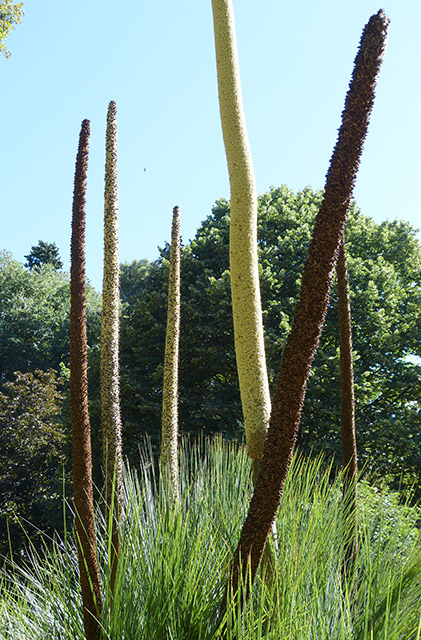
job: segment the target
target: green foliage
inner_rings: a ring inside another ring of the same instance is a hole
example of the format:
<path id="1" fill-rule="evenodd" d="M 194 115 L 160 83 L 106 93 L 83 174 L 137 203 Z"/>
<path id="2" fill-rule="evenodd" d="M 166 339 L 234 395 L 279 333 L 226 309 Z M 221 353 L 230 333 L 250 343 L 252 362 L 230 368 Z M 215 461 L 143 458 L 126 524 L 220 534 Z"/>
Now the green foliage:
<path id="1" fill-rule="evenodd" d="M 8 380 L 16 384 L 14 372 L 23 372 L 17 374 L 22 386 L 27 385 L 24 395 L 30 407 L 30 393 L 35 394 L 33 400 L 34 408 L 46 405 L 48 394 L 54 398 L 52 381 L 50 386 L 43 377 L 36 385 L 28 382 L 38 369 L 45 371 L 50 368 L 61 372 L 61 378 L 67 378 L 67 383 L 60 389 L 64 401 L 59 403 L 61 408 L 60 415 L 55 415 L 53 421 L 57 429 L 57 438 L 63 431 L 69 438 L 70 426 L 69 391 L 68 387 L 70 288 L 68 275 L 57 271 L 50 263 L 29 271 L 6 252 L 0 252 L 0 389 L 8 397 Z M 33 526 L 27 533 L 36 536 L 36 527 L 50 531 L 54 528 L 61 529 L 60 501 L 57 496 L 62 494 L 62 468 L 58 461 L 51 462 L 51 477 L 49 481 L 56 488 L 42 499 L 35 490 L 33 508 L 28 496 L 21 498 L 20 484 L 8 474 L 11 469 L 16 476 L 21 473 L 21 480 L 31 486 L 30 472 L 26 471 L 24 454 L 10 446 L 7 450 L 10 457 L 6 466 L 1 465 L 1 469 L 10 469 L 3 475 L 9 491 L 0 495 L 0 512 L 4 512 L 6 505 L 20 505 L 22 500 L 26 501 L 22 513 L 19 506 L 17 512 L 24 517 L 29 518 Z M 88 337 L 92 359 L 99 358 L 99 342 L 101 318 L 101 298 L 90 286 L 87 297 L 88 311 Z M 13 529 L 14 550 L 19 551 L 25 539 L 16 522 Z M 0 553 L 7 549 L 7 533 L 3 516 L 0 531 Z M 67 470 L 71 461 L 70 439 L 64 450 Z M 92 389 L 99 400 L 99 379 Z M 42 409 L 39 416 L 40 426 L 47 418 Z M 37 431 L 33 431 L 34 442 L 30 446 L 36 447 Z M 4 433 L 5 438 L 11 438 L 10 427 Z M 7 407 L 7 402 L 3 399 L 3 413 Z M 100 473 L 101 463 L 98 457 L 97 466 Z M 99 414 L 96 422 L 99 426 Z M 33 419 L 38 419 L 34 412 Z M 28 464 L 32 464 L 28 456 Z"/>
<path id="2" fill-rule="evenodd" d="M 0 3 L 0 55 L 3 55 L 7 58 L 11 56 L 11 52 L 6 49 L 5 42 L 6 37 L 9 35 L 10 31 L 14 30 L 15 26 L 19 24 L 24 13 L 22 2 L 14 3 L 10 0 L 2 0 Z"/>
<path id="3" fill-rule="evenodd" d="M 3 251 L 0 255 L 0 382 L 10 378 L 15 371 L 33 371 L 38 368 L 44 370 L 50 368 L 59 369 L 60 363 L 69 364 L 69 337 L 70 291 L 69 278 L 67 274 L 58 272 L 51 264 L 42 265 L 30 272 L 26 269 L 8 253 Z M 98 343 L 100 332 L 100 297 L 91 287 L 88 291 L 88 338 L 91 345 Z"/>
<path id="4" fill-rule="evenodd" d="M 61 382 L 55 371 L 51 370 L 45 372 L 37 370 L 33 373 L 16 373 L 13 381 L 4 383 L 0 398 L 0 552 L 3 555 L 8 553 L 8 526 L 10 533 L 13 552 L 21 551 L 23 544 L 26 540 L 21 524 L 27 525 L 28 521 L 46 533 L 52 534 L 53 528 L 62 529 L 62 506 L 63 490 L 62 481 L 67 441 L 66 433 L 59 421 L 59 416 L 63 399 L 58 387 Z M 33 537 L 34 531 L 29 529 L 29 534 Z"/>
<path id="5" fill-rule="evenodd" d="M 135 300 L 140 294 L 143 280 L 149 272 L 150 262 L 144 258 L 140 260 L 134 260 L 130 263 L 122 263 L 120 266 L 120 298 L 123 305 L 127 302 Z"/>
<path id="6" fill-rule="evenodd" d="M 67 275 L 59 273 L 50 264 L 40 267 L 31 272 L 26 270 L 23 265 L 11 258 L 10 254 L 2 252 L 0 258 L 0 379 L 9 378 L 14 371 L 23 371 L 52 368 L 58 369 L 60 361 L 68 362 L 69 300 L 69 280 Z"/>
<path id="7" fill-rule="evenodd" d="M 409 224 L 399 221 L 377 224 L 362 214 L 354 204 L 351 209 L 346 235 L 351 294 L 355 380 L 357 441 L 361 463 L 373 461 L 380 476 L 387 474 L 397 482 L 403 469 L 408 483 L 420 477 L 421 459 L 420 405 L 421 399 L 421 367 L 405 358 L 421 353 L 421 250 L 414 231 Z M 220 199 L 192 241 L 183 249 L 181 267 L 180 408 L 180 431 L 197 433 L 203 429 L 208 433 L 220 432 L 229 437 L 240 435 L 242 419 L 234 354 L 228 253 L 229 203 Z M 140 271 L 138 279 L 133 268 L 132 291 L 125 299 L 121 330 L 122 404 L 125 452 L 135 457 L 140 434 L 148 433 L 156 443 L 159 433 L 169 252 L 166 245 L 158 260 Z M 258 244 L 266 350 L 270 382 L 273 387 L 278 372 L 282 350 L 291 324 L 312 227 L 323 194 L 307 188 L 296 194 L 285 187 L 271 189 L 259 199 Z M 333 451 L 340 458 L 339 350 L 336 288 L 334 286 L 325 326 L 309 383 L 302 421 L 300 444 L 305 451 L 312 449 Z M 131 267 L 125 264 L 123 278 Z"/>
<path id="8" fill-rule="evenodd" d="M 339 557 L 342 549 L 341 476 L 332 477 L 331 468 L 320 459 L 312 460 L 298 457 L 294 460 L 286 484 L 277 523 L 281 554 L 272 581 L 260 574 L 253 588 L 252 598 L 241 617 L 236 609 L 229 609 L 226 640 L 319 640 L 323 638 L 370 640 L 415 640 L 420 619 L 421 573 L 420 529 L 415 526 L 420 516 L 419 509 L 400 505 L 394 493 L 373 490 L 366 482 L 360 486 L 360 554 L 358 562 L 358 582 L 350 583 L 345 598 L 342 592 Z M 217 640 L 218 608 L 225 587 L 229 561 L 243 520 L 252 488 L 250 465 L 245 449 L 218 439 L 192 444 L 184 441 L 180 462 L 181 501 L 179 509 L 173 509 L 153 473 L 154 463 L 148 450 L 142 450 L 140 472 L 126 472 L 125 480 L 127 507 L 123 523 L 119 567 L 111 606 L 109 555 L 103 519 L 99 518 L 98 542 L 104 598 L 102 640 Z M 35 556 L 32 564 L 14 568 L 13 581 L 4 581 L 0 601 L 0 639 L 31 640 L 72 638 L 78 640 L 84 639 L 75 543 L 69 534 L 62 543 L 58 540 L 45 556 Z"/>
<path id="9" fill-rule="evenodd" d="M 24 257 L 27 259 L 25 266 L 31 270 L 37 267 L 39 267 L 45 264 L 51 264 L 56 270 L 60 270 L 63 268 L 63 264 L 60 258 L 58 248 L 55 243 L 50 243 L 40 240 L 37 245 L 32 246 L 30 253 Z"/>

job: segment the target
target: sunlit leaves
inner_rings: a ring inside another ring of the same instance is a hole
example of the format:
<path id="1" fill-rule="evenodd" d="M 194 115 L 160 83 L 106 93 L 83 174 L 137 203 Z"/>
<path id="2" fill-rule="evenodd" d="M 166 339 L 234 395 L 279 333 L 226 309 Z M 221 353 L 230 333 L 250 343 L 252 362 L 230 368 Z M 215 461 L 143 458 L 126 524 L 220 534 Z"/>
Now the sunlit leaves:
<path id="1" fill-rule="evenodd" d="M 0 55 L 2 54 L 7 58 L 11 56 L 11 53 L 7 49 L 5 45 L 5 38 L 9 35 L 10 31 L 14 30 L 15 26 L 19 24 L 24 13 L 22 2 L 14 3 L 9 0 L 4 0 L 0 2 Z"/>

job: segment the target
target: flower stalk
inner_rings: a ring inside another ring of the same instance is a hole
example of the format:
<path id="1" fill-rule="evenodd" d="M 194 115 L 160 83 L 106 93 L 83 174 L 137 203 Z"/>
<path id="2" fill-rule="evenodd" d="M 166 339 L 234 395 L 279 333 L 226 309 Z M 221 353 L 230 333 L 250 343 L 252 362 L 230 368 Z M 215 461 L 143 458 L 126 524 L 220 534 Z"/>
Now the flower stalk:
<path id="1" fill-rule="evenodd" d="M 342 117 L 342 122 L 326 179 L 325 194 L 317 216 L 302 277 L 300 296 L 296 307 L 294 321 L 284 349 L 277 385 L 273 399 L 270 424 L 265 442 L 260 471 L 233 561 L 229 584 L 221 609 L 223 614 L 226 608 L 226 599 L 230 589 L 237 598 L 241 577 L 244 584 L 249 585 L 255 576 L 267 537 L 279 507 L 297 436 L 307 383 L 325 317 L 340 244 L 342 238 L 374 99 L 376 82 L 384 54 L 389 21 L 382 10 L 371 17 L 363 32 Z"/>
<path id="2" fill-rule="evenodd" d="M 343 512 L 345 540 L 342 572 L 344 576 L 351 574 L 355 565 L 358 551 L 357 514 L 357 481 L 358 473 L 356 435 L 355 428 L 355 409 L 352 346 L 352 327 L 349 284 L 345 243 L 343 239 L 340 244 L 337 271 L 340 360 L 341 419 L 342 458 L 344 470 L 343 489 Z"/>
<path id="3" fill-rule="evenodd" d="M 99 621 L 101 617 L 101 591 L 97 557 L 92 480 L 92 463 L 89 414 L 88 408 L 86 295 L 85 260 L 85 207 L 90 126 L 89 120 L 83 120 L 81 128 L 75 173 L 72 224 L 71 251 L 71 299 L 70 322 L 70 396 L 73 450 L 73 478 L 77 544 L 85 631 L 87 640 L 95 640 L 99 631 Z"/>
<path id="4" fill-rule="evenodd" d="M 254 172 L 243 107 L 233 8 L 231 0 L 212 0 L 220 114 L 229 174 L 231 194 L 230 239 L 230 270 L 235 349 L 248 453 L 254 462 L 261 458 L 271 410 L 265 354 L 258 268 L 257 243 L 257 196 Z"/>
<path id="5" fill-rule="evenodd" d="M 169 483 L 174 501 L 178 504 L 179 498 L 178 461 L 178 376 L 179 354 L 180 324 L 180 266 L 181 256 L 180 233 L 180 217 L 179 206 L 174 206 L 173 211 L 171 239 L 169 273 L 167 322 L 165 346 L 162 410 L 161 467 L 164 479 Z"/>
<path id="6" fill-rule="evenodd" d="M 109 524 L 111 532 L 111 555 L 110 559 L 111 573 L 110 587 L 113 593 L 120 543 L 120 522 L 123 510 L 122 447 L 119 378 L 119 258 L 118 235 L 118 186 L 117 163 L 117 111 L 115 102 L 111 101 L 108 108 L 107 118 L 104 207 L 104 255 L 101 340 L 101 406 L 103 441 L 103 462 L 105 477 L 106 520 Z"/>

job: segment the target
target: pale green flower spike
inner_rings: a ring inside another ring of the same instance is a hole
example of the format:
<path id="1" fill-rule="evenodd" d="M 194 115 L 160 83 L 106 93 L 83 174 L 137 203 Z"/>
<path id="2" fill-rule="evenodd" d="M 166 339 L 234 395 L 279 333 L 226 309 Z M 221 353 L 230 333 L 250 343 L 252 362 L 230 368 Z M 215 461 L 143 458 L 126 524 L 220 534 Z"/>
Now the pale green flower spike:
<path id="1" fill-rule="evenodd" d="M 101 341 L 101 395 L 103 442 L 103 459 L 105 478 L 105 490 L 107 518 L 111 512 L 113 519 L 112 534 L 113 541 L 112 564 L 114 574 L 119 545 L 119 527 L 123 506 L 122 471 L 122 443 L 119 386 L 119 262 L 118 239 L 118 195 L 117 172 L 117 137 L 116 104 L 112 100 L 108 107 L 106 141 L 105 188 L 104 223 L 104 258 Z"/>
<path id="2" fill-rule="evenodd" d="M 231 188 L 230 259 L 231 285 L 236 357 L 248 452 L 253 461 L 260 459 L 263 451 L 263 445 L 269 421 L 271 409 L 263 336 L 262 316 L 258 272 L 257 243 L 257 197 L 254 173 L 248 139 L 242 101 L 233 8 L 231 0 L 212 0 L 213 11 L 220 113 Z"/>
<path id="3" fill-rule="evenodd" d="M 162 416 L 161 461 L 161 468 L 164 476 L 168 478 L 171 484 L 173 498 L 177 503 L 179 498 L 178 463 L 178 373 L 179 351 L 180 319 L 180 227 L 179 207 L 175 206 L 173 212 L 169 273 L 168 302 L 167 329 L 166 333 L 163 389 Z"/>

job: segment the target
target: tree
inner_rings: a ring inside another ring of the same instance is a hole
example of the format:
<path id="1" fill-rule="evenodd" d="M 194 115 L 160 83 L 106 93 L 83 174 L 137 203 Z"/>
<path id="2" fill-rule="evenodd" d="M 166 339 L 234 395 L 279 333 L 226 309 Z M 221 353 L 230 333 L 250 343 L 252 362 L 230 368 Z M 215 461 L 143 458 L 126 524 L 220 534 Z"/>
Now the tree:
<path id="1" fill-rule="evenodd" d="M 16 27 L 14 26 L 19 24 L 24 13 L 22 2 L 14 3 L 9 0 L 2 0 L 0 3 L 0 55 L 2 54 L 7 58 L 11 56 L 11 52 L 6 49 L 5 40 L 11 31 Z"/>
<path id="2" fill-rule="evenodd" d="M 28 372 L 36 369 L 47 370 L 49 367 L 59 371 L 60 363 L 69 366 L 70 283 L 68 274 L 56 271 L 51 264 L 42 265 L 32 271 L 27 270 L 7 252 L 3 251 L 0 255 L 0 384 L 13 377 L 15 371 Z M 99 294 L 90 286 L 87 291 L 88 319 L 88 341 L 91 351 L 95 351 L 95 345 L 99 344 L 101 307 Z"/>
<path id="3" fill-rule="evenodd" d="M 142 286 L 142 282 L 148 273 L 150 268 L 150 262 L 146 259 L 142 259 L 140 260 L 134 260 L 128 264 L 128 262 L 120 264 L 120 299 L 122 304 L 135 300 L 139 296 Z"/>
<path id="4" fill-rule="evenodd" d="M 29 373 L 16 372 L 13 380 L 5 383 L 0 394 L 0 552 L 3 556 L 8 555 L 8 525 L 12 542 L 12 552 L 20 554 L 27 540 L 23 527 L 32 539 L 41 531 L 51 536 L 54 530 L 62 531 L 63 522 L 63 486 L 62 481 L 68 435 L 60 421 L 60 415 L 63 397 L 59 389 L 61 381 L 56 372 L 51 369 L 45 372 L 39 370 Z M 29 527 L 28 523 L 34 526 L 35 530 Z"/>
<path id="5" fill-rule="evenodd" d="M 31 272 L 24 269 L 23 265 L 12 259 L 10 254 L 3 252 L 0 256 L 0 374 L 1 380 L 11 377 L 14 371 L 23 371 L 53 368 L 57 370 L 61 361 L 68 361 L 69 293 L 69 280 L 67 275 L 56 272 L 52 265 L 45 265 Z"/>
<path id="6" fill-rule="evenodd" d="M 100 582 L 97 558 L 95 522 L 93 501 L 92 466 L 88 401 L 87 350 L 85 251 L 85 206 L 90 126 L 89 120 L 84 120 L 81 125 L 75 172 L 72 224 L 71 253 L 71 297 L 70 330 L 70 399 L 73 451 L 73 481 L 77 547 L 86 640 L 94 640 L 98 633 L 102 607 Z"/>
<path id="7" fill-rule="evenodd" d="M 15 380 L 17 375 L 34 374 L 37 369 L 45 371 L 53 369 L 62 373 L 61 380 L 68 370 L 69 358 L 70 283 L 68 274 L 56 271 L 52 265 L 47 264 L 30 271 L 4 251 L 0 255 L 0 389 L 7 394 L 7 383 Z M 62 483 L 63 477 L 61 463 L 51 463 L 51 486 L 58 488 L 44 493 L 45 502 L 36 503 L 37 495 L 34 489 L 34 507 L 25 508 L 22 513 L 27 513 L 32 526 L 26 530 L 32 541 L 38 543 L 37 529 L 50 532 L 54 529 L 61 530 L 63 523 L 61 498 L 63 489 Z M 88 345 L 91 360 L 95 361 L 99 347 L 101 316 L 100 295 L 90 286 L 87 291 Z M 67 437 L 64 451 L 66 471 L 66 486 L 71 484 L 71 452 L 69 394 L 68 384 L 60 385 L 62 412 L 54 418 L 57 429 L 57 435 L 63 431 Z M 10 491 L 8 501 L 21 505 L 21 488 L 18 482 L 10 482 L 8 486 Z M 15 523 L 13 527 L 14 547 L 19 549 L 24 540 Z M 7 549 L 7 532 L 3 524 L 0 528 L 0 549 Z M 99 391 L 92 383 L 92 400 Z M 95 425 L 97 434 L 99 430 L 99 414 Z M 40 406 L 36 396 L 33 400 L 34 407 Z M 102 463 L 98 457 L 96 462 L 99 469 Z M 35 462 L 30 473 L 35 475 Z M 28 453 L 28 465 L 32 465 L 31 458 Z M 29 391 L 26 395 L 30 404 Z M 36 388 L 32 384 L 31 392 Z"/>
<path id="8" fill-rule="evenodd" d="M 28 255 L 24 256 L 27 261 L 25 265 L 31 271 L 34 269 L 46 264 L 50 264 L 58 271 L 63 268 L 63 264 L 60 258 L 58 248 L 55 243 L 50 243 L 39 240 L 38 245 L 33 245 L 30 252 Z"/>
<path id="9" fill-rule="evenodd" d="M 232 436 L 241 433 L 241 410 L 233 341 L 228 258 L 228 223 L 221 232 L 212 224 L 214 233 L 211 237 L 207 230 L 181 252 L 181 319 L 179 377 L 179 427 L 182 432 L 199 433 L 205 426 L 208 434 L 220 431 Z M 138 292 L 124 304 L 121 325 L 121 384 L 124 452 L 137 462 L 139 436 L 147 433 L 155 446 L 159 446 L 161 425 L 163 368 L 167 311 L 169 260 L 169 245 L 161 251 L 160 258 L 148 268 L 147 274 L 139 273 Z"/>
<path id="10" fill-rule="evenodd" d="M 361 466 L 372 465 L 374 458 L 380 478 L 388 477 L 399 483 L 402 471 L 408 483 L 421 480 L 421 367 L 407 357 L 421 354 L 421 249 L 415 230 L 407 223 L 399 220 L 377 224 L 352 203 L 347 223 L 346 238 L 353 321 L 353 344 L 357 437 Z M 230 289 L 229 254 L 229 201 L 219 200 L 192 240 L 182 250 L 179 416 L 179 428 L 182 433 L 219 432 L 230 438 L 242 438 L 242 416 L 235 359 Z M 164 353 L 168 276 L 168 247 L 163 247 L 158 258 L 146 271 L 124 265 L 123 277 L 129 271 L 133 276 L 130 280 L 133 294 L 124 300 L 121 323 L 121 381 L 124 453 L 137 465 L 139 438 L 147 432 L 158 446 L 161 421 L 162 365 Z M 272 393 L 285 342 L 290 329 L 301 280 L 301 274 L 315 218 L 322 199 L 322 193 L 308 187 L 296 193 L 283 186 L 271 190 L 258 198 L 258 252 L 267 363 Z M 324 328 L 308 382 L 299 435 L 299 446 L 305 452 L 324 450 L 335 455 L 339 466 L 342 461 L 340 440 L 339 355 L 337 291 L 333 287 Z"/>

